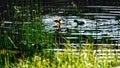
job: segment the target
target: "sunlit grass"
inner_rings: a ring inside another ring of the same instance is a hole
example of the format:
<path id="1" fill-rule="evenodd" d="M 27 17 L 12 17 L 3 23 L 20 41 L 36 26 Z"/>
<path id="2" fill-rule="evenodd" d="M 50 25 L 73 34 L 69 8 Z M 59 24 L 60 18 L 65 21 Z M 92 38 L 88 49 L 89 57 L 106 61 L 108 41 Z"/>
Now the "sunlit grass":
<path id="1" fill-rule="evenodd" d="M 45 53 L 42 55 L 38 54 L 33 56 L 32 58 L 28 58 L 25 60 L 19 59 L 19 62 L 13 65 L 16 67 L 25 68 L 113 68 L 111 67 L 119 64 L 117 57 L 117 53 L 116 56 L 111 56 L 114 57 L 110 60 L 112 60 L 112 62 L 109 62 L 110 59 L 108 58 L 108 53 L 104 53 L 106 57 L 103 59 L 99 58 L 96 53 L 93 52 L 93 50 L 83 50 L 79 52 L 73 52 L 70 50 L 65 50 L 64 52 L 60 52 L 58 51 L 54 54 L 50 53 L 50 51 L 47 52 L 49 53 Z"/>

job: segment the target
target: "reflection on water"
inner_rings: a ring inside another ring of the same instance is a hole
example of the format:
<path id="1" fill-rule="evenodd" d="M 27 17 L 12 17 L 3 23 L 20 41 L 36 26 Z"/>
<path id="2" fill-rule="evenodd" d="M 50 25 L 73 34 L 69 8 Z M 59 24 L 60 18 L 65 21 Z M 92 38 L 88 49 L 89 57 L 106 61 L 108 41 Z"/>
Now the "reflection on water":
<path id="1" fill-rule="evenodd" d="M 62 24 L 60 29 L 61 29 L 60 33 L 67 33 L 68 28 L 70 31 L 71 29 L 71 35 L 81 35 L 92 36 L 95 40 L 97 35 L 97 39 L 108 38 L 112 39 L 111 40 L 115 39 L 120 40 L 120 20 L 110 19 L 95 19 L 93 20 L 89 19 L 81 18 L 77 16 L 46 16 L 48 15 L 44 16 L 43 17 L 42 21 L 45 25 L 45 31 L 49 32 L 50 31 L 55 31 L 56 29 L 54 26 L 56 25 L 54 21 L 55 20 L 62 19 L 61 24 Z M 81 22 L 85 23 L 81 25 L 82 24 L 77 24 L 79 23 L 83 23 Z"/>
<path id="2" fill-rule="evenodd" d="M 116 6 L 111 4 L 112 5 L 107 5 L 106 1 L 105 4 L 105 5 L 99 2 L 101 4 L 93 4 L 83 5 L 81 4 L 77 5 L 77 11 L 74 11 L 74 8 L 71 8 L 74 6 L 69 5 L 65 7 L 50 7 L 49 9 L 57 9 L 55 11 L 59 11 L 62 8 L 66 10 L 67 7 L 67 9 L 66 13 L 53 12 L 53 16 L 50 16 L 46 14 L 45 17 L 44 15 L 42 21 L 45 25 L 45 31 L 48 32 L 53 32 L 57 30 L 55 29 L 61 29 L 57 32 L 60 32 L 58 33 L 66 38 L 64 39 L 67 39 L 71 41 L 71 44 L 75 45 L 81 43 L 81 42 L 86 43 L 84 42 L 86 38 L 90 38 L 91 41 L 100 42 L 94 44 L 99 44 L 104 43 L 101 45 L 106 44 L 120 44 L 120 6 Z M 56 23 L 60 23 L 61 28 L 55 27 L 53 26 L 57 26 Z M 61 45 L 62 45 L 66 42 L 64 42 L 60 40 Z M 62 19 L 61 21 L 55 22 L 55 20 L 60 20 L 58 19 Z M 90 3 L 95 3 L 96 2 L 92 2 Z M 60 8 L 58 9 L 55 8 Z M 103 2 L 102 0 L 101 2 Z M 89 3 L 91 2 L 87 2 Z M 111 3 L 113 3 L 112 1 Z M 80 16 L 79 14 L 80 12 Z"/>

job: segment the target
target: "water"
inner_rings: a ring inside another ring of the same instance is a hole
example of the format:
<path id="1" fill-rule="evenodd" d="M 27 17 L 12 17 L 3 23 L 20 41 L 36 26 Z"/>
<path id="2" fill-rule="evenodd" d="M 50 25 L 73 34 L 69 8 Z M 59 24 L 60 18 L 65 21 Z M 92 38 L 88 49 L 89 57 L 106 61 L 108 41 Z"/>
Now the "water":
<path id="1" fill-rule="evenodd" d="M 101 40 L 108 40 L 108 42 L 103 44 L 111 44 L 112 41 L 115 44 L 120 44 L 120 18 L 119 20 L 120 12 L 120 7 L 118 6 L 79 6 L 81 7 L 85 7 L 81 10 L 85 10 L 90 8 L 94 10 L 94 9 L 98 8 L 102 10 L 102 12 L 98 12 L 94 11 L 96 12 L 85 11 L 81 12 L 81 16 L 73 15 L 72 14 L 67 16 L 59 15 L 58 16 L 58 12 L 56 15 L 51 16 L 47 15 L 43 16 L 42 22 L 46 25 L 45 27 L 45 31 L 48 32 L 53 31 L 53 32 L 57 29 L 52 26 L 56 26 L 56 22 L 53 21 L 56 20 L 62 19 L 62 21 L 60 21 L 62 25 L 61 24 L 61 28 L 57 28 L 62 30 L 58 32 L 62 35 L 63 34 L 68 34 L 69 32 L 69 36 L 63 36 L 67 39 L 71 39 L 69 40 L 73 41 L 77 39 L 81 37 L 79 36 L 85 36 L 85 38 L 89 36 L 93 38 L 95 40 L 101 41 L 99 44 L 103 42 Z M 79 41 L 75 43 L 74 44 L 80 43 L 79 42 Z M 79 23 L 75 22 L 76 19 Z M 85 24 L 80 24 L 80 23 L 84 23 Z M 86 40 L 81 40 L 84 41 Z"/>

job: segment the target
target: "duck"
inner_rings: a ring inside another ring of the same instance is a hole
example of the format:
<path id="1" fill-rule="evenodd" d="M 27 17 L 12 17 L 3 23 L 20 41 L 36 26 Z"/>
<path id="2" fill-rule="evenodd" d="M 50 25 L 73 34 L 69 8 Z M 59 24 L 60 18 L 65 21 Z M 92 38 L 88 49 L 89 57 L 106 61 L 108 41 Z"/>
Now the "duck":
<path id="1" fill-rule="evenodd" d="M 61 18 L 57 20 L 54 20 L 55 24 L 53 27 L 56 28 L 60 29 L 61 27 L 62 29 L 62 23 L 63 19 Z"/>
<path id="2" fill-rule="evenodd" d="M 77 25 L 84 25 L 85 23 L 85 22 L 81 20 L 82 21 L 75 20 L 73 21 L 77 23 Z"/>

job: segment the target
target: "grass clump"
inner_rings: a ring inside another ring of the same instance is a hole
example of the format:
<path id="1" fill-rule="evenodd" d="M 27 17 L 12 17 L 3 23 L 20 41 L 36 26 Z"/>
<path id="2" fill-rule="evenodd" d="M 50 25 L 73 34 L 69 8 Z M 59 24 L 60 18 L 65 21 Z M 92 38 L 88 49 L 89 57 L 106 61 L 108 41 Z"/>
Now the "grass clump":
<path id="1" fill-rule="evenodd" d="M 86 48 L 80 51 L 74 52 L 73 51 L 75 50 L 71 49 L 65 49 L 64 52 L 62 52 L 58 51 L 54 53 L 51 51 L 47 51 L 43 53 L 45 54 L 40 55 L 42 54 L 37 54 L 32 57 L 33 58 L 28 58 L 24 60 L 20 59 L 19 58 L 19 62 L 15 64 L 14 63 L 14 67 L 27 68 L 112 68 L 112 67 L 117 65 L 119 64 L 118 60 L 115 56 L 111 56 L 114 58 L 112 58 L 112 62 L 109 62 L 110 59 L 109 58 L 108 56 L 107 58 L 108 54 L 109 53 L 105 53 L 106 58 L 105 59 L 101 59 L 96 52 L 95 54 L 94 51 L 90 49 L 86 49 Z"/>

